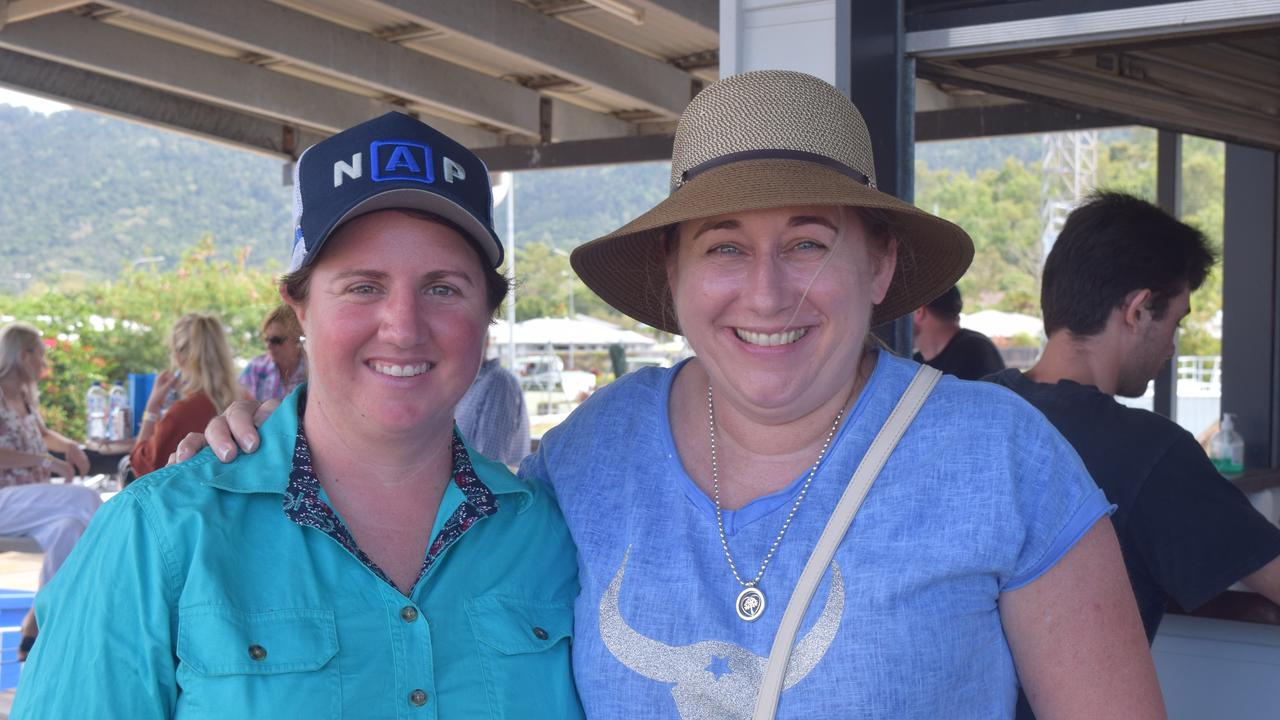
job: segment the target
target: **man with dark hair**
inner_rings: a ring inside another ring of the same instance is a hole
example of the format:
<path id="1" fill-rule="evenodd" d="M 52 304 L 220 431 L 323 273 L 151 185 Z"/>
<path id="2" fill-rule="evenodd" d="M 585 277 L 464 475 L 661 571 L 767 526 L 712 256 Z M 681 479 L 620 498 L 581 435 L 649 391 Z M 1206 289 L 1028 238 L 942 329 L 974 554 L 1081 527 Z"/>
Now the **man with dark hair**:
<path id="1" fill-rule="evenodd" d="M 1139 397 L 1164 362 L 1174 353 L 1176 328 L 1189 311 L 1189 294 L 1202 284 L 1215 259 L 1204 235 L 1143 200 L 1118 193 L 1098 193 L 1071 213 L 1044 266 L 1041 303 L 1048 341 L 1040 361 L 1024 374 L 1010 369 L 992 377 L 1040 409 L 1074 447 L 1097 483 L 1117 507 L 1112 518 L 1148 638 L 1153 641 L 1168 598 L 1191 611 L 1238 581 L 1280 603 L 1280 530 L 1252 507 L 1243 494 L 1219 474 L 1191 434 L 1164 416 L 1120 405 L 1112 396 Z M 1020 699 L 1018 718 L 1032 717 L 1024 699 Z"/>
<path id="2" fill-rule="evenodd" d="M 995 345 L 983 334 L 960 327 L 960 313 L 963 307 L 963 300 L 957 287 L 953 286 L 940 296 L 915 311 L 913 317 L 914 342 L 917 350 L 912 359 L 965 380 L 977 380 L 1004 369 L 1005 365 Z"/>

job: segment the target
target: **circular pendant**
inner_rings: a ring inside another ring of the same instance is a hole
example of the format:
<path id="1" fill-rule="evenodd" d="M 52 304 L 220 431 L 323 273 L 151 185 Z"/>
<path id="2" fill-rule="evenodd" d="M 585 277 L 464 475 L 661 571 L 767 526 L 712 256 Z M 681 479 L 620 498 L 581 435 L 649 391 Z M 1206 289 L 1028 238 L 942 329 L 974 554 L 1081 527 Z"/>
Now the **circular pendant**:
<path id="1" fill-rule="evenodd" d="M 735 608 L 739 617 L 744 621 L 751 622 L 759 618 L 766 606 L 764 593 L 756 587 L 752 586 L 742 590 L 737 597 Z"/>

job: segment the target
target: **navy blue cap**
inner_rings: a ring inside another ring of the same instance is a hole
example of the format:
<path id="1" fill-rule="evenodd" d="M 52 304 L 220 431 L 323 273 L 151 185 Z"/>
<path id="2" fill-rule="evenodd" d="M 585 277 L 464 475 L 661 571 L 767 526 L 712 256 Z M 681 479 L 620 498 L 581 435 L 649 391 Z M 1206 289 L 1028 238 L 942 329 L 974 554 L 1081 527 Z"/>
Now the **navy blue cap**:
<path id="1" fill-rule="evenodd" d="M 336 134 L 306 149 L 297 161 L 294 172 L 294 246 L 289 267 L 290 273 L 313 262 L 333 231 L 343 223 L 361 215 L 381 209 L 415 209 L 435 214 L 459 226 L 495 269 L 503 262 L 503 246 L 492 226 L 492 191 L 486 166 L 474 153 L 435 129 L 407 115 L 393 111 Z"/>

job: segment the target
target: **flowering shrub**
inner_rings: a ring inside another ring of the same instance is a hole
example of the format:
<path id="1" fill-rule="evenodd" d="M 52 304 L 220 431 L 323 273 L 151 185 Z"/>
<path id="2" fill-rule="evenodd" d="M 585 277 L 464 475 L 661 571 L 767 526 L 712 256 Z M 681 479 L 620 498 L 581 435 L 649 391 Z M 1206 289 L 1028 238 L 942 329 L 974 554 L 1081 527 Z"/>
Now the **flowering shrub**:
<path id="1" fill-rule="evenodd" d="M 107 384 L 126 381 L 129 373 L 159 372 L 169 366 L 168 336 L 174 320 L 188 312 L 216 313 L 228 331 L 228 341 L 233 355 L 245 360 L 263 352 L 259 335 L 260 322 L 279 300 L 273 271 L 247 268 L 248 248 L 243 249 L 233 262 L 215 260 L 213 238 L 206 237 L 182 257 L 175 268 L 162 271 L 150 267 L 124 271 L 116 280 L 90 283 L 65 281 L 53 286 L 37 285 L 21 296 L 0 296 L 0 316 L 32 323 L 44 332 L 51 372 L 40 384 L 42 414 L 50 427 L 73 438 L 85 438 L 84 398 L 89 385 L 96 380 Z"/>

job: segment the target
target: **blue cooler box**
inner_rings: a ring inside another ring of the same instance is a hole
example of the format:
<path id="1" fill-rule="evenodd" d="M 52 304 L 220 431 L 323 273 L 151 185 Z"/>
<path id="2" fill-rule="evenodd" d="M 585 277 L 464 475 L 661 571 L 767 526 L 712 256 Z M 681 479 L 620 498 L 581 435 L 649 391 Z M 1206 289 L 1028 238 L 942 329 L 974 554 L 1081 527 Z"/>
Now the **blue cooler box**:
<path id="1" fill-rule="evenodd" d="M 141 419 L 145 409 L 157 375 L 153 373 L 130 373 L 128 377 L 127 390 L 129 398 L 133 424 L 131 437 L 136 437 L 140 427 Z"/>
<path id="2" fill-rule="evenodd" d="M 31 591 L 6 589 L 0 589 L 0 690 L 17 688 L 21 667 L 17 659 L 17 651 L 21 641 L 21 622 L 33 603 L 35 593 Z"/>

